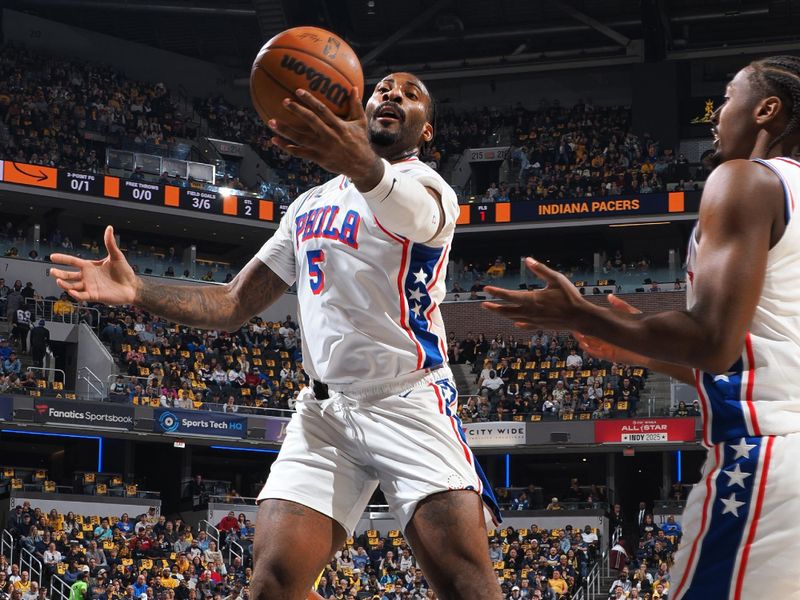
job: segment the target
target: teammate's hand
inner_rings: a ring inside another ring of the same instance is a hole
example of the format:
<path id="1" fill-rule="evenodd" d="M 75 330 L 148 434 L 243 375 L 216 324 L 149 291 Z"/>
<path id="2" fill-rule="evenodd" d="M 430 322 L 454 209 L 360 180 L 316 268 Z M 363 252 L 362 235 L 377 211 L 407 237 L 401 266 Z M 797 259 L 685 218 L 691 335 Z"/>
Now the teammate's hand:
<path id="1" fill-rule="evenodd" d="M 484 302 L 483 307 L 495 313 L 515 321 L 515 326 L 526 329 L 578 329 L 582 321 L 595 307 L 583 298 L 575 286 L 562 274 L 550 269 L 543 264 L 529 257 L 525 259 L 526 266 L 535 275 L 546 282 L 547 286 L 543 290 L 527 291 L 515 291 L 489 286 L 484 287 L 484 291 L 495 297 L 506 301 L 506 303 Z"/>
<path id="2" fill-rule="evenodd" d="M 580 347 L 592 356 L 602 360 L 647 366 L 650 360 L 648 357 L 632 352 L 593 336 L 584 335 L 576 330 L 571 333 L 579 343 Z M 632 314 L 641 314 L 641 311 L 613 294 L 608 294 L 607 299 L 613 310 L 623 313 Z"/>
<path id="3" fill-rule="evenodd" d="M 367 119 L 361 101 L 360 91 L 355 87 L 351 90 L 349 113 L 346 118 L 341 118 L 336 115 L 323 103 L 306 90 L 298 89 L 295 94 L 296 98 L 284 98 L 284 107 L 306 123 L 306 127 L 302 130 L 280 121 L 272 119 L 267 123 L 277 135 L 272 138 L 273 143 L 293 155 L 303 159 L 313 161 L 326 170 L 336 174 L 344 174 L 355 179 L 363 171 L 375 165 L 380 159 L 370 145 L 367 130 Z"/>
<path id="4" fill-rule="evenodd" d="M 79 269 L 75 271 L 54 268 L 50 268 L 50 275 L 56 279 L 57 284 L 76 300 L 98 302 L 113 305 L 130 304 L 134 302 L 139 284 L 139 280 L 122 253 L 116 243 L 112 226 L 107 226 L 104 235 L 104 241 L 108 254 L 103 260 L 87 260 L 64 254 L 51 254 L 51 262 Z"/>

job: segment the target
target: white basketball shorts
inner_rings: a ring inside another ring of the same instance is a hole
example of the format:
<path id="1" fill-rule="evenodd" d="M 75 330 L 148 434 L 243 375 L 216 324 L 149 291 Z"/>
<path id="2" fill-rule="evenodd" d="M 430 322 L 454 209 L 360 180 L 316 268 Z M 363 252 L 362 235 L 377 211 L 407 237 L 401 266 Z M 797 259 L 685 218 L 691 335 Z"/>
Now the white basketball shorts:
<path id="1" fill-rule="evenodd" d="M 449 368 L 444 367 L 426 374 L 418 372 L 406 378 L 381 384 L 331 391 L 329 400 L 315 400 L 312 388 L 303 388 L 280 451 L 258 500 L 281 499 L 299 503 L 334 519 L 351 535 L 378 484 L 404 530 L 419 502 L 432 494 L 450 490 L 473 490 L 481 495 L 493 521 L 500 522 L 496 500 L 465 438 L 457 412 L 457 391 Z"/>
<path id="2" fill-rule="evenodd" d="M 669 595 L 671 600 L 753 600 L 759 598 L 779 598 L 783 600 L 800 600 L 798 581 L 800 549 L 800 532 L 796 523 L 800 510 L 800 473 L 796 462 L 800 456 L 800 433 L 782 436 L 742 437 L 715 444 L 708 452 L 702 479 L 692 490 L 681 520 L 683 537 L 672 568 Z"/>

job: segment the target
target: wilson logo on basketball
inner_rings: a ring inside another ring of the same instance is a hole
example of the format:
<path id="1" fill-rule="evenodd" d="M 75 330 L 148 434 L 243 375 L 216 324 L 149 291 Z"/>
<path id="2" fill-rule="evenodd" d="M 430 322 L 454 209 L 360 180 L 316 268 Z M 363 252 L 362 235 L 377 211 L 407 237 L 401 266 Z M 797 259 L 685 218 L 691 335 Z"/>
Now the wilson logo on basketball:
<path id="1" fill-rule="evenodd" d="M 290 55 L 284 54 L 280 64 L 281 68 L 291 71 L 298 75 L 304 76 L 309 83 L 308 88 L 310 91 L 317 92 L 324 95 L 331 103 L 341 108 L 345 106 L 349 99 L 349 92 L 341 85 L 337 83 L 332 84 L 331 79 L 327 76 L 306 65 L 305 63 Z"/>

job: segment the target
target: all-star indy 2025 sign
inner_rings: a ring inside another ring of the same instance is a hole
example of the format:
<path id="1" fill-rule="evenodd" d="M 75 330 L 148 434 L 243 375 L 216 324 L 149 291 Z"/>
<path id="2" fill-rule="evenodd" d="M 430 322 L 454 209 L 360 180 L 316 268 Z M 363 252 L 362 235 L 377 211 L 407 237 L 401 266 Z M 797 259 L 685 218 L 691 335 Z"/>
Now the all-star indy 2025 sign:
<path id="1" fill-rule="evenodd" d="M 688 442 L 696 440 L 694 418 L 655 418 L 651 419 L 616 419 L 595 421 L 595 442 L 600 443 L 657 443 Z"/>
<path id="2" fill-rule="evenodd" d="M 189 435 L 218 436 L 245 439 L 247 432 L 246 418 L 219 413 L 191 411 L 156 409 L 154 413 L 154 431 L 158 433 L 164 433 L 180 435 Z"/>

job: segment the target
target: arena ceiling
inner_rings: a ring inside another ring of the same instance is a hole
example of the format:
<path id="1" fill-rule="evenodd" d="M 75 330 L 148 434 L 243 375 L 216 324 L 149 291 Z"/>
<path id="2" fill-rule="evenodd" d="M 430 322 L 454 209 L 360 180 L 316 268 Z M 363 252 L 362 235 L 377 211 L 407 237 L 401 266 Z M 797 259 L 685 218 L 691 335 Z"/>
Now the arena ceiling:
<path id="1" fill-rule="evenodd" d="M 488 0 L 408 0 L 400 1 L 374 0 L 7 0 L 6 6 L 49 19 L 86 28 L 231 67 L 245 75 L 256 52 L 266 39 L 287 27 L 304 24 L 330 28 L 344 37 L 361 55 L 367 76 L 404 68 L 425 74 L 428 79 L 620 64 L 676 58 L 687 58 L 800 50 L 800 0 Z"/>

